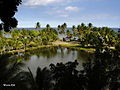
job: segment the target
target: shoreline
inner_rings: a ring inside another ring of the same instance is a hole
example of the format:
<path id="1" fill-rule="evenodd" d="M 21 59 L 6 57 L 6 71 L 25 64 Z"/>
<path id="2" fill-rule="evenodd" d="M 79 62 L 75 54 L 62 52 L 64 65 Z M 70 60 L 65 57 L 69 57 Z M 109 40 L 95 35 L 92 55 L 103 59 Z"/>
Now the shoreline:
<path id="1" fill-rule="evenodd" d="M 25 52 L 38 49 L 43 48 L 53 47 L 58 46 L 69 48 L 77 50 L 85 51 L 88 52 L 92 53 L 96 50 L 93 48 L 86 48 L 82 47 L 78 44 L 73 43 L 69 42 L 70 43 L 61 41 L 56 41 L 51 43 L 53 44 L 51 45 L 44 45 L 33 47 L 28 47 L 25 49 L 13 50 L 4 52 L 1 54 L 0 55 L 11 54 L 13 54 Z"/>
<path id="2" fill-rule="evenodd" d="M 60 41 L 56 41 L 51 44 L 59 46 L 73 49 L 78 50 L 89 52 L 91 52 L 91 53 L 95 51 L 95 49 L 93 48 L 89 48 L 81 47 L 81 45 L 76 42 L 77 43 L 72 42 L 68 42 Z"/>

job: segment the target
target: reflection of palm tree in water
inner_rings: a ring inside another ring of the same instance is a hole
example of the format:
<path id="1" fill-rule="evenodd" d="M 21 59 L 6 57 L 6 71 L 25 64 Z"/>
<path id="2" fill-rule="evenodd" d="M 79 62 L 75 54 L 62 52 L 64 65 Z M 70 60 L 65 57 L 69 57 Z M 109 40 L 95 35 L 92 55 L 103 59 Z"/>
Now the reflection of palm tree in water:
<path id="1" fill-rule="evenodd" d="M 61 48 L 60 47 L 61 58 L 65 57 L 64 56 L 64 50 L 62 49 L 65 49 L 60 46 Z"/>
<path id="2" fill-rule="evenodd" d="M 42 56 L 43 57 L 47 57 L 48 59 L 56 55 L 57 53 L 57 49 L 59 48 L 55 47 L 51 47 L 47 48 L 43 48 L 36 50 L 30 52 L 30 55 L 37 55 L 38 57 Z M 29 53 L 29 52 L 28 51 L 28 53 Z"/>

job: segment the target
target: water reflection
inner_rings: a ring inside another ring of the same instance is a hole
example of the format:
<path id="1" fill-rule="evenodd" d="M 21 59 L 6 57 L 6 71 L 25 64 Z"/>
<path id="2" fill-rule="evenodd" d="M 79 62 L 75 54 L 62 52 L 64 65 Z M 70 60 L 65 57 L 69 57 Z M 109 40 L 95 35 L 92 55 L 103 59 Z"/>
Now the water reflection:
<path id="1" fill-rule="evenodd" d="M 28 72 L 23 70 L 19 67 L 23 67 L 27 65 L 25 64 L 23 64 L 22 61 L 12 63 L 13 62 L 9 62 L 8 64 L 8 57 L 10 57 L 9 55 L 7 56 L 1 56 L 0 59 L 0 90 L 120 90 L 120 56 L 119 58 L 120 52 L 116 50 L 111 51 L 107 51 L 107 50 L 102 53 L 100 52 L 96 52 L 94 58 L 89 58 L 86 62 L 82 64 L 83 66 L 82 71 L 79 67 L 79 69 L 75 69 L 78 65 L 79 64 L 77 60 L 73 61 L 72 60 L 68 62 L 62 62 L 54 64 L 50 64 L 48 69 L 48 67 L 40 68 L 42 67 L 37 67 L 37 69 L 34 69 L 34 70 L 36 74 L 35 76 L 30 67 L 27 67 Z M 3 87 L 3 83 L 13 83 L 17 86 L 13 87 Z M 68 56 L 76 52 L 69 51 L 69 52 Z M 64 54 L 66 55 L 67 49 L 63 49 Z M 33 55 L 31 56 L 38 59 L 42 56 L 38 57 Z M 49 58 L 49 59 L 53 59 L 53 57 Z M 31 61 L 30 59 L 29 61 L 25 61 L 27 62 Z M 13 55 L 11 58 L 14 57 Z M 78 52 L 77 55 L 79 55 Z M 54 58 L 56 56 L 55 54 Z M 12 65 L 7 65 L 10 64 Z"/>
<path id="2" fill-rule="evenodd" d="M 77 67 L 80 68 L 82 68 L 82 63 L 86 61 L 87 59 L 88 57 L 89 59 L 90 54 L 85 52 L 71 49 L 62 47 L 51 47 L 47 48 L 42 48 L 37 50 L 29 51 L 31 52 L 20 53 L 16 55 L 10 57 L 9 59 L 11 63 L 15 61 L 16 59 L 18 62 L 22 62 L 26 65 L 25 66 L 21 68 L 27 71 L 28 71 L 27 67 L 29 67 L 34 75 L 34 76 L 36 75 L 36 71 L 35 71 L 37 68 L 38 67 L 42 68 L 47 67 L 51 64 L 51 63 L 56 64 L 60 62 L 66 63 L 66 62 L 70 61 L 79 60 L 77 61 L 81 64 Z"/>

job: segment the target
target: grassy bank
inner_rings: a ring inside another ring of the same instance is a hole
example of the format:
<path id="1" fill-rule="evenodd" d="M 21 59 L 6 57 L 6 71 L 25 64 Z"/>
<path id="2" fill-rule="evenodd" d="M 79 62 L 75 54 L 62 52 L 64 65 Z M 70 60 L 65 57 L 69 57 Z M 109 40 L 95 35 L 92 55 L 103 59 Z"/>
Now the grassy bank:
<path id="1" fill-rule="evenodd" d="M 94 48 L 86 47 L 81 47 L 80 43 L 79 45 L 78 42 L 66 42 L 60 41 L 56 41 L 52 43 L 53 45 L 65 47 L 77 50 L 80 50 L 90 52 L 94 52 L 96 50 Z"/>
<path id="2" fill-rule="evenodd" d="M 28 48 L 28 46 L 26 49 L 22 49 L 9 51 L 2 53 L 3 54 L 14 54 L 24 52 L 28 52 L 29 51 L 38 49 L 43 48 L 53 47 L 55 45 L 41 45 L 43 46 L 31 47 Z"/>
<path id="3" fill-rule="evenodd" d="M 28 47 L 25 49 L 14 50 L 10 51 L 6 51 L 1 54 L 14 54 L 22 52 L 27 52 L 33 50 L 39 49 L 42 48 L 46 48 L 50 47 L 59 46 L 73 49 L 78 50 L 80 50 L 89 52 L 93 52 L 96 50 L 93 48 L 88 48 L 82 47 L 78 44 L 74 44 L 70 42 L 56 41 L 54 42 L 50 45 L 44 45 L 33 47 Z"/>
<path id="4" fill-rule="evenodd" d="M 58 45 L 60 46 L 70 48 L 72 49 L 85 51 L 90 52 L 94 52 L 96 50 L 93 48 L 84 48 L 79 45 L 75 45 L 63 44 Z"/>

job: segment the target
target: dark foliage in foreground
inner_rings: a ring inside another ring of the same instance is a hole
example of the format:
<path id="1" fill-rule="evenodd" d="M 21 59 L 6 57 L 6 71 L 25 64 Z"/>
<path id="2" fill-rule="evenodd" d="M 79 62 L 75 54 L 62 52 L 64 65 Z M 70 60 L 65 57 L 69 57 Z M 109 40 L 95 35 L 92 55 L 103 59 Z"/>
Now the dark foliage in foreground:
<path id="1" fill-rule="evenodd" d="M 8 83 L 14 83 L 17 85 L 14 87 L 12 87 L 12 90 L 120 90 L 120 53 L 119 49 L 117 50 L 109 50 L 106 48 L 105 50 L 101 52 L 98 49 L 95 54 L 95 58 L 93 60 L 89 60 L 85 63 L 83 65 L 83 70 L 80 70 L 76 69 L 78 63 L 76 59 L 74 62 L 68 62 L 64 64 L 62 63 L 57 63 L 56 65 L 52 64 L 50 64 L 50 68 L 49 69 L 47 68 L 42 69 L 38 67 L 36 75 L 36 77 L 34 78 L 29 68 L 28 67 L 29 72 L 22 72 L 22 71 L 11 77 L 11 76 L 11 74 L 3 72 L 2 70 L 6 71 L 3 69 L 4 65 L 0 65 L 1 66 L 0 69 L 1 70 L 0 75 L 0 83 L 2 86 L 4 79 L 3 78 L 3 74 L 4 74 L 4 78 L 6 78 L 5 76 L 10 77 L 12 78 L 8 78 L 7 77 Z M 6 88 L 1 86 L 0 89 L 0 90 L 4 90 Z M 11 90 L 9 86 L 9 88 L 6 90 Z M 14 71 L 16 70 L 14 69 L 13 69 Z"/>
<path id="2" fill-rule="evenodd" d="M 0 18 L 3 23 L 3 27 L 1 23 L 0 25 L 0 30 L 4 29 L 7 33 L 11 28 L 12 28 L 16 27 L 18 22 L 17 21 L 15 17 L 14 18 L 15 13 L 17 10 L 17 5 L 18 7 L 20 3 L 21 5 L 22 0 L 0 0 L 0 10 L 1 14 L 0 12 Z"/>

